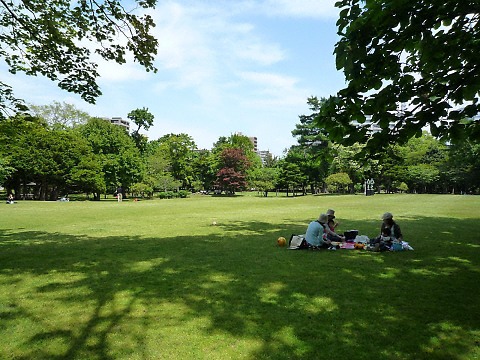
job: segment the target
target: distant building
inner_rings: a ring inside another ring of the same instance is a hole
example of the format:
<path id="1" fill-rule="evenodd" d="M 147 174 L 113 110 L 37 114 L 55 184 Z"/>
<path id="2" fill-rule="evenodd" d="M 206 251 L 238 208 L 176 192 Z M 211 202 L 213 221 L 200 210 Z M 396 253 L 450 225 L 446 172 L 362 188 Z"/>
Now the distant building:
<path id="1" fill-rule="evenodd" d="M 261 159 L 263 166 L 268 161 L 266 160 L 273 158 L 273 155 L 267 150 L 263 150 L 261 151 L 257 151 L 257 153 Z"/>
<path id="2" fill-rule="evenodd" d="M 257 137 L 248 137 L 251 142 L 252 142 L 253 145 L 253 149 L 256 153 L 258 150 L 258 144 Z"/>
<path id="3" fill-rule="evenodd" d="M 124 127 L 127 131 L 128 133 L 130 130 L 130 122 L 127 120 L 125 120 L 120 117 L 114 117 L 110 118 L 104 117 L 103 119 L 107 121 L 108 121 L 114 125 L 120 126 Z"/>

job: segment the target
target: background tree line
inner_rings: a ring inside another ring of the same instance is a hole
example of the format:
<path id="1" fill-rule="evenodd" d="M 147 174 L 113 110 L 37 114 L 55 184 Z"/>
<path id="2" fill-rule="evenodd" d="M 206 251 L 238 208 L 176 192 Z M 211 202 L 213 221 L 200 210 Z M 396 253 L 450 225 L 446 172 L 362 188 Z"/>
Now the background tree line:
<path id="1" fill-rule="evenodd" d="M 7 191 L 20 198 L 27 194 L 41 200 L 54 200 L 66 194 L 83 193 L 99 201 L 102 195 L 112 194 L 119 185 L 129 194 L 138 197 L 159 197 L 185 196 L 190 192 L 222 193 L 231 194 L 248 189 L 259 191 L 266 197 L 270 191 L 285 191 L 289 195 L 326 192 L 352 193 L 362 192 L 365 179 L 374 178 L 377 191 L 429 193 L 478 193 L 480 188 L 480 146 L 467 140 L 460 143 L 445 143 L 425 132 L 401 145 L 390 145 L 375 158 L 359 157 L 365 145 L 357 143 L 349 146 L 333 143 L 324 129 L 319 128 L 315 121 L 325 100 L 312 97 L 307 100 L 312 114 L 299 116 L 299 121 L 292 133 L 298 143 L 285 151 L 280 158 L 274 157 L 261 161 L 248 137 L 236 134 L 219 138 L 211 149 L 199 149 L 189 134 L 167 134 L 156 140 L 150 140 L 140 133 L 141 128 L 147 130 L 153 123 L 153 115 L 146 108 L 133 110 L 127 117 L 138 127 L 129 135 L 126 129 L 99 118 L 92 118 L 68 104 L 54 103 L 50 105 L 33 107 L 35 115 L 17 115 L 0 122 L 0 181 Z"/>

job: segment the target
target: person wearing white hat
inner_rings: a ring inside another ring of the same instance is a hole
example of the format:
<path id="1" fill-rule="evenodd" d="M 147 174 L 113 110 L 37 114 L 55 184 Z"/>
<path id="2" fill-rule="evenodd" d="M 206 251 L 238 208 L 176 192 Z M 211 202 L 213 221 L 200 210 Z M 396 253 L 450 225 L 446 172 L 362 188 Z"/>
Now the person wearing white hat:
<path id="1" fill-rule="evenodd" d="M 311 222 L 308 226 L 305 236 L 306 241 L 308 242 L 311 247 L 322 248 L 331 248 L 331 241 L 327 237 L 328 234 L 331 233 L 340 238 L 344 238 L 336 234 L 330 230 L 327 224 L 328 220 L 327 214 L 321 214 L 317 220 Z"/>
<path id="2" fill-rule="evenodd" d="M 325 229 L 327 225 L 328 218 L 326 214 L 320 214 L 319 218 L 313 221 L 309 224 L 305 235 L 305 239 L 311 247 L 316 248 L 326 248 L 330 247 L 331 243 L 326 237 Z"/>

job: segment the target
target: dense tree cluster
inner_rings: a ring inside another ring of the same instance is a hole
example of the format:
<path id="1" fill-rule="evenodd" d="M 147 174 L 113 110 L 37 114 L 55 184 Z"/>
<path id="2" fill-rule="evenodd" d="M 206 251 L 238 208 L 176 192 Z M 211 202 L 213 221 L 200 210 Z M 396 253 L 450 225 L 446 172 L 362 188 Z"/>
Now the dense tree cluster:
<path id="1" fill-rule="evenodd" d="M 84 121 L 70 121 L 69 116 L 78 117 L 70 106 L 63 106 L 65 114 L 52 117 L 15 116 L 0 122 L 0 184 L 19 198 L 27 196 L 43 200 L 55 200 L 67 194 L 84 193 L 99 201 L 104 194 L 112 194 L 119 185 L 129 194 L 138 197 L 167 196 L 185 191 L 233 194 L 238 191 L 253 189 L 267 196 L 270 191 L 285 191 L 289 195 L 326 192 L 345 193 L 362 192 L 365 180 L 373 177 L 377 191 L 427 193 L 478 193 L 480 189 L 480 144 L 465 140 L 459 144 L 444 142 L 425 132 L 402 145 L 391 145 L 376 158 L 358 157 L 365 145 L 357 143 L 349 146 L 333 143 L 315 124 L 315 119 L 325 99 L 311 97 L 308 102 L 312 114 L 299 116 L 299 122 L 291 133 L 297 138 L 297 144 L 286 150 L 281 158 L 270 158 L 263 162 L 253 150 L 253 145 L 247 137 L 235 134 L 228 137 L 221 137 L 210 150 L 199 150 L 189 134 L 167 134 L 158 139 L 139 141 L 139 129 L 130 134 L 123 128 L 102 119 L 89 118 Z M 135 118 L 139 127 L 146 123 L 139 118 L 147 113 L 146 119 L 153 119 L 146 109 L 139 109 Z M 37 108 L 39 114 L 47 114 L 51 106 Z"/>

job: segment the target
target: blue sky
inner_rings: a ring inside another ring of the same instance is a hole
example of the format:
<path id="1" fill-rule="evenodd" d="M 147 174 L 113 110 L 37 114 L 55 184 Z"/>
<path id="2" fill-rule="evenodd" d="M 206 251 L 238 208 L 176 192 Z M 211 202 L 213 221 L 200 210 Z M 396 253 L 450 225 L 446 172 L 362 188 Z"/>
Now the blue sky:
<path id="1" fill-rule="evenodd" d="M 138 64 L 131 62 L 122 66 L 100 61 L 99 70 L 101 77 L 98 82 L 103 93 L 95 105 L 84 103 L 79 96 L 61 91 L 54 83 L 42 78 L 7 74 L 5 81 L 14 87 L 16 96 L 36 105 L 45 105 L 55 101 L 70 103 L 94 116 L 109 117 L 119 116 L 125 118 L 131 110 L 146 107 L 155 116 L 154 125 L 147 133 L 150 140 L 169 133 L 188 133 L 200 148 L 211 148 L 220 136 L 228 136 L 236 132 L 257 137 L 259 150 L 268 150 L 278 156 L 296 142 L 291 133 L 301 114 L 310 114 L 306 101 L 309 96 L 327 97 L 334 94 L 344 86 L 343 74 L 335 69 L 334 45 L 338 39 L 335 25 L 339 11 L 333 5 L 336 0 L 231 0 L 159 1 L 152 15 L 157 25 L 154 32 L 160 44 L 155 64 L 158 69 L 156 74 L 146 72 Z"/>

